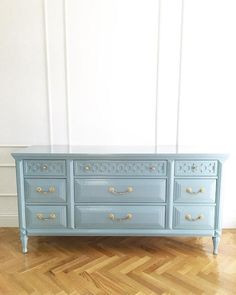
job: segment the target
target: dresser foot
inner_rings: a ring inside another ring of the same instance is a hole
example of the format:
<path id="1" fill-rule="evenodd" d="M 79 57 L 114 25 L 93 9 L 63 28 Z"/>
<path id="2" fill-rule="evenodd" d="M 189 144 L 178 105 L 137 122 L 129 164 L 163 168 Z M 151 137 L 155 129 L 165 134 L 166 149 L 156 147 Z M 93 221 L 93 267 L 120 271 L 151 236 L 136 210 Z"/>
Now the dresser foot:
<path id="1" fill-rule="evenodd" d="M 25 232 L 24 230 L 22 233 L 21 231 L 20 237 L 22 245 L 22 251 L 24 254 L 28 252 L 27 246 L 28 242 L 28 237 Z"/>
<path id="2" fill-rule="evenodd" d="M 214 236 L 216 237 L 212 237 L 213 245 L 213 254 L 216 255 L 218 254 L 218 249 L 220 240 L 220 236 Z"/>

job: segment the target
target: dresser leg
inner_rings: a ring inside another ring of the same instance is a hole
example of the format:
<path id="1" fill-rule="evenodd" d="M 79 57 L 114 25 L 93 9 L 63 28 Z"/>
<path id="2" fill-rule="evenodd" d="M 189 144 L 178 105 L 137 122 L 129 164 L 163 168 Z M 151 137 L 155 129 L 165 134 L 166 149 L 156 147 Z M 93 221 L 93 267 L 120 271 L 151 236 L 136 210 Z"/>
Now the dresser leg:
<path id="1" fill-rule="evenodd" d="M 212 237 L 213 243 L 213 254 L 216 255 L 218 254 L 218 249 L 220 240 L 220 236 L 214 236 L 216 237 Z"/>
<path id="2" fill-rule="evenodd" d="M 25 231 L 21 231 L 20 236 L 21 241 L 22 245 L 22 251 L 24 254 L 27 253 L 28 250 L 27 249 L 28 237 Z"/>

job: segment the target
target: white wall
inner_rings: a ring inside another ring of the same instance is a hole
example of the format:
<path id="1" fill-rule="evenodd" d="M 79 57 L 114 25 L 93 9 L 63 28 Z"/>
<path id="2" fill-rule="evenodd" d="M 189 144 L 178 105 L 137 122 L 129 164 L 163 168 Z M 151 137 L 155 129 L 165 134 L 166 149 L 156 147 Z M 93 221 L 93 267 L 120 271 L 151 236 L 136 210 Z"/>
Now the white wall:
<path id="1" fill-rule="evenodd" d="M 223 192 L 224 202 L 223 227 L 236 227 L 234 184 L 234 169 L 236 162 L 236 140 L 233 132 L 236 121 L 234 102 L 236 97 L 236 38 L 236 19 L 234 15 L 236 4 L 234 0 L 36 0 L 1 0 L 0 5 L 0 190 L 0 225 L 15 225 L 17 221 L 15 177 L 15 167 L 9 153 L 18 145 L 49 144 L 93 144 L 146 145 L 156 147 L 170 144 L 183 151 L 182 145 L 193 146 L 199 151 L 224 150 L 231 153 L 231 158 L 226 162 Z"/>

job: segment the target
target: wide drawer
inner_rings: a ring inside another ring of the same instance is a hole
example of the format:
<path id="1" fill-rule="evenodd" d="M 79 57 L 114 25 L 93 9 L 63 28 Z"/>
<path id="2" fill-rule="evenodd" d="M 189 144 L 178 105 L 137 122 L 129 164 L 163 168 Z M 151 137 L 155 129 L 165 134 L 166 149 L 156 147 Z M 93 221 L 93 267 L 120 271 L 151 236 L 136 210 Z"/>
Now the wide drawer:
<path id="1" fill-rule="evenodd" d="M 115 160 L 111 161 L 99 160 L 81 160 L 74 162 L 74 172 L 76 176 L 124 176 L 122 177 L 129 176 L 166 176 L 166 161 L 121 161 Z"/>
<path id="2" fill-rule="evenodd" d="M 175 206 L 174 209 L 173 228 L 178 229 L 214 229 L 214 223 L 215 207 L 213 206 L 201 206 L 198 205 L 194 206 Z"/>
<path id="3" fill-rule="evenodd" d="M 64 176 L 66 173 L 66 168 L 65 161 L 63 160 L 25 160 L 24 163 L 24 174 L 28 176 L 41 176 L 41 175 L 45 176 L 49 175 L 49 176 L 53 175 L 54 176 Z"/>
<path id="4" fill-rule="evenodd" d="M 200 203 L 203 202 L 215 203 L 216 184 L 216 180 L 214 179 L 177 179 L 179 180 L 175 180 L 174 199 L 175 202 Z"/>
<path id="5" fill-rule="evenodd" d="M 30 228 L 65 228 L 67 223 L 66 220 L 66 206 L 26 206 L 26 215 L 27 227 Z"/>
<path id="6" fill-rule="evenodd" d="M 216 176 L 217 174 L 217 161 L 212 160 L 210 161 L 205 161 L 197 160 L 191 161 L 181 160 L 175 162 L 175 175 L 178 176 Z"/>
<path id="7" fill-rule="evenodd" d="M 77 228 L 89 228 L 93 229 L 100 228 L 106 229 L 113 228 L 149 228 L 161 229 L 165 227 L 165 206 L 101 206 L 75 206 L 75 222 Z"/>
<path id="8" fill-rule="evenodd" d="M 75 179 L 75 202 L 106 202 L 110 203 L 117 202 L 165 202 L 166 188 L 166 179 Z"/>
<path id="9" fill-rule="evenodd" d="M 66 202 L 66 180 L 64 179 L 52 179 L 49 178 L 45 179 L 25 179 L 25 192 L 26 202 L 39 203 L 61 202 Z"/>

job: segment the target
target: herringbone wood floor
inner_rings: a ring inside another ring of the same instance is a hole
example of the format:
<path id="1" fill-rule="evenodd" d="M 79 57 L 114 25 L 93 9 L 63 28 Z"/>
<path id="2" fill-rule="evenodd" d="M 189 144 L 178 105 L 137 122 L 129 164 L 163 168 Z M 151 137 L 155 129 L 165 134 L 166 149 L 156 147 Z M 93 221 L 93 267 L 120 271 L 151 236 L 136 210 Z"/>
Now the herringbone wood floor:
<path id="1" fill-rule="evenodd" d="M 18 230 L 14 228 L 0 228 L 0 294 L 6 295 L 11 294 L 56 294 L 60 295 L 67 294 L 120 294 L 207 294 L 236 294 L 236 230 L 225 230 L 221 241 L 218 256 L 213 256 L 211 238 L 177 238 L 153 237 L 29 237 L 29 253 L 24 256 L 21 252 L 21 248 L 18 236 Z"/>

